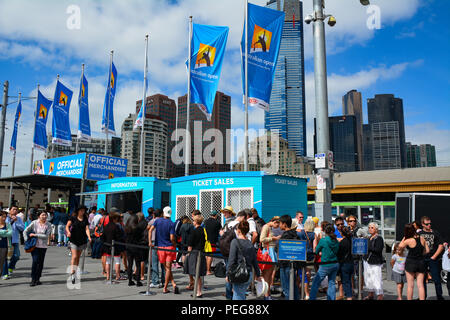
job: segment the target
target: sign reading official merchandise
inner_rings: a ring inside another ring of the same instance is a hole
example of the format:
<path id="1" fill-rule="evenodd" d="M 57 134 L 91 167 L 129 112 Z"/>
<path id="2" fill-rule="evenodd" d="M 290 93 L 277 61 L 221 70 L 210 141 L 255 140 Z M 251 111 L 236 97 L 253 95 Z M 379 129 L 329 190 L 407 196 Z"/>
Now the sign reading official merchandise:
<path id="1" fill-rule="evenodd" d="M 86 158 L 86 154 L 80 154 L 76 155 L 52 159 L 44 160 L 43 159 L 42 164 L 41 173 L 45 175 L 54 176 L 74 178 L 81 179 L 83 178 L 85 162 Z"/>
<path id="2" fill-rule="evenodd" d="M 100 181 L 109 179 L 126 177 L 127 171 L 128 160 L 124 159 L 94 154 L 89 154 L 88 157 L 87 172 L 86 179 Z"/>
<path id="3" fill-rule="evenodd" d="M 366 255 L 368 251 L 368 239 L 364 238 L 352 238 L 352 255 Z"/>
<path id="4" fill-rule="evenodd" d="M 279 240 L 278 245 L 279 243 L 278 260 L 299 261 L 303 261 L 303 262 L 307 260 L 307 242 L 299 240 Z"/>

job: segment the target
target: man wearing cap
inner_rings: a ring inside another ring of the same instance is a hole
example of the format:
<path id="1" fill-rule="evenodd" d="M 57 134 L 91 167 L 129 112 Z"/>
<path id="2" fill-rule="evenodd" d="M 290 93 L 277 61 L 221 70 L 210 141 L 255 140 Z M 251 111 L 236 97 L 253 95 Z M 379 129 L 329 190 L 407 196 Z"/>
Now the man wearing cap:
<path id="1" fill-rule="evenodd" d="M 220 222 L 218 220 L 219 215 L 218 211 L 212 211 L 209 218 L 204 222 L 204 226 L 207 233 L 207 236 L 208 240 L 211 244 L 212 249 L 212 253 L 216 252 L 218 243 L 219 235 L 220 231 L 222 227 Z M 206 259 L 207 275 L 212 275 L 211 267 L 213 258 L 207 255 Z"/>
<path id="2" fill-rule="evenodd" d="M 165 271 L 165 282 L 163 290 L 163 293 L 166 294 L 170 292 L 167 288 L 170 280 L 175 294 L 179 294 L 179 290 L 174 280 L 172 272 L 172 263 L 176 258 L 176 247 L 175 228 L 175 224 L 171 221 L 172 211 L 171 207 L 165 207 L 163 210 L 164 219 L 159 219 L 155 220 L 149 231 L 149 243 L 151 243 L 151 238 L 154 231 L 155 233 L 155 246 L 159 248 L 157 249 L 172 250 L 174 251 L 166 251 L 158 250 L 158 256 L 160 263 L 164 265 Z"/>

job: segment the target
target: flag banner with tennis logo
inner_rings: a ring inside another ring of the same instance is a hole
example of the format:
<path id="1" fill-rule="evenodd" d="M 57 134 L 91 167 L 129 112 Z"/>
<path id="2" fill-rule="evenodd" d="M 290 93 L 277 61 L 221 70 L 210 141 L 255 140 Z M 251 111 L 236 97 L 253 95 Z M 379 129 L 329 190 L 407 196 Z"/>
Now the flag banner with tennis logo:
<path id="1" fill-rule="evenodd" d="M 19 101 L 16 112 L 14 124 L 14 128 L 11 141 L 10 149 L 12 152 L 16 151 L 17 136 L 18 130 L 18 126 L 22 111 L 22 104 L 20 100 Z"/>
<path id="2" fill-rule="evenodd" d="M 48 114 L 52 105 L 52 101 L 49 100 L 43 96 L 38 89 L 37 107 L 36 111 L 35 128 L 33 143 L 35 148 L 46 152 L 47 146 L 48 148 L 47 132 L 46 128 L 47 124 Z"/>
<path id="3" fill-rule="evenodd" d="M 245 43 L 247 43 L 248 49 L 248 100 L 249 106 L 261 108 L 269 112 L 270 98 L 272 89 L 272 85 L 279 54 L 285 16 L 284 12 L 255 5 L 248 3 L 248 33 L 247 42 L 245 41 L 246 35 L 245 26 L 241 43 L 242 59 L 242 76 L 244 92 L 244 103 L 245 101 L 245 65 L 246 61 L 245 52 Z"/>
<path id="4" fill-rule="evenodd" d="M 213 26 L 207 25 L 193 24 L 193 33 L 191 47 L 191 79 L 190 83 L 191 97 L 190 102 L 197 105 L 210 122 L 212 116 L 215 98 L 221 74 L 222 67 L 229 30 L 228 27 Z"/>
<path id="5" fill-rule="evenodd" d="M 88 82 L 83 73 L 81 80 L 80 86 L 79 101 L 79 116 L 78 139 L 81 141 L 88 142 L 91 138 L 91 132 L 89 112 L 88 91 Z"/>
<path id="6" fill-rule="evenodd" d="M 52 134 L 52 143 L 56 145 L 68 146 L 72 146 L 72 142 L 70 124 L 69 118 L 71 99 L 72 101 L 73 91 L 64 86 L 58 79 L 53 103 L 53 111 Z"/>
<path id="7" fill-rule="evenodd" d="M 117 82 L 117 70 L 113 62 L 111 65 L 110 71 L 107 90 L 104 103 L 102 123 L 102 132 L 111 134 L 115 135 L 114 114 L 113 109 L 116 92 Z"/>

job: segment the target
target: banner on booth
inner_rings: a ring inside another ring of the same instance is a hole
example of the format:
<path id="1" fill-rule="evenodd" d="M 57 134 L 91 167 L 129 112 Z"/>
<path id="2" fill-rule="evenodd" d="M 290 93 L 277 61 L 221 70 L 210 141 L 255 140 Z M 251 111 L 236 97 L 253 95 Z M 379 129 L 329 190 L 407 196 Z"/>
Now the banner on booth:
<path id="1" fill-rule="evenodd" d="M 90 180 L 94 180 L 98 181 L 126 177 L 127 175 L 127 170 L 128 160 L 124 159 L 94 154 L 89 154 L 88 159 L 86 179 Z"/>

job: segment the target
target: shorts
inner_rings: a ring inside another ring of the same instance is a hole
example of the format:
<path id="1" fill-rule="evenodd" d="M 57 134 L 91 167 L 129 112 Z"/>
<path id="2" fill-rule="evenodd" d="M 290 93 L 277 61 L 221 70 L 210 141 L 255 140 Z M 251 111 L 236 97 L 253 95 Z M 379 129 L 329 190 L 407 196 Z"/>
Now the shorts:
<path id="1" fill-rule="evenodd" d="M 425 273 L 426 271 L 425 263 L 424 260 L 408 259 L 407 257 L 405 264 L 405 270 L 410 273 Z"/>
<path id="2" fill-rule="evenodd" d="M 171 262 L 175 260 L 176 260 L 176 252 L 173 252 L 158 250 L 157 253 L 159 261 L 161 264 L 165 264 L 167 262 Z M 172 246 L 168 247 L 160 247 L 160 249 L 175 250 L 176 250 L 176 248 Z"/>
<path id="3" fill-rule="evenodd" d="M 116 265 L 120 265 L 121 263 L 121 257 L 119 256 L 114 256 L 114 264 Z M 112 257 L 110 255 L 104 254 L 103 256 L 107 257 L 106 258 L 106 264 L 109 265 L 111 264 Z"/>
<path id="4" fill-rule="evenodd" d="M 398 284 L 402 284 L 407 282 L 405 274 L 401 274 L 394 271 L 392 271 L 391 280 Z"/>
<path id="5" fill-rule="evenodd" d="M 73 243 L 70 243 L 70 248 L 71 250 L 82 251 L 86 249 L 87 248 L 87 244 L 82 245 L 78 246 Z"/>

